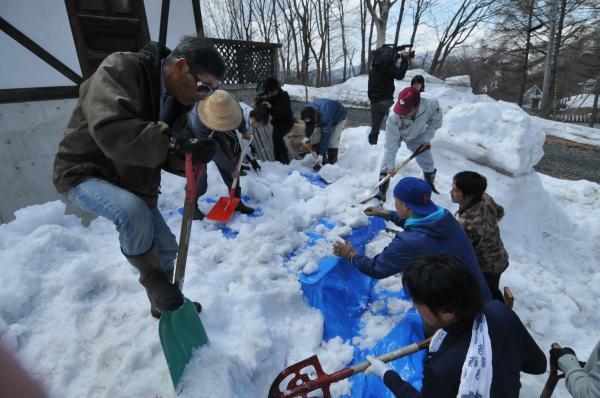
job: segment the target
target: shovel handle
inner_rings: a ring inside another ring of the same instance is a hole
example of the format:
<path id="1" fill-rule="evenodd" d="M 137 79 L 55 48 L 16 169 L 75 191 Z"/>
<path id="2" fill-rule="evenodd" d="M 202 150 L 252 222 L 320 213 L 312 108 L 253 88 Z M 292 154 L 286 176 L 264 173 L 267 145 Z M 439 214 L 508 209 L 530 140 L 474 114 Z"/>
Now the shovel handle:
<path id="1" fill-rule="evenodd" d="M 412 354 L 428 347 L 432 338 L 428 338 L 426 339 L 409 345 L 388 353 L 379 356 L 376 358 L 382 361 L 382 362 L 387 363 L 395 360 L 402 357 Z M 353 374 L 361 373 L 367 369 L 371 365 L 369 361 L 365 361 L 351 367 Z"/>
<path id="2" fill-rule="evenodd" d="M 236 172 L 239 174 L 245 154 L 247 147 L 245 146 L 240 143 L 240 147 L 241 149 L 239 158 L 236 167 Z M 235 189 L 237 186 L 239 179 L 237 176 L 233 181 L 230 191 L 230 197 L 233 198 L 233 193 Z M 253 136 L 249 141 L 248 146 L 250 145 L 253 139 Z"/>

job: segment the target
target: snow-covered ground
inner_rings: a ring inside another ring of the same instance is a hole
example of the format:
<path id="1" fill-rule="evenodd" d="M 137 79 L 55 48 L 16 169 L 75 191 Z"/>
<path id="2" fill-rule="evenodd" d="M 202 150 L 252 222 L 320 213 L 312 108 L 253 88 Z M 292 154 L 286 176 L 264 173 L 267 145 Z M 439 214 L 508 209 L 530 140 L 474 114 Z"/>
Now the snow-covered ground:
<path id="1" fill-rule="evenodd" d="M 600 146 L 600 124 L 596 127 L 592 128 L 580 125 L 569 123 L 565 123 L 557 122 L 537 117 L 532 118 L 540 125 L 547 135 L 553 136 L 584 144 L 596 146 Z"/>
<path id="2" fill-rule="evenodd" d="M 370 146 L 367 142 L 368 127 L 346 128 L 342 137 L 339 163 L 321 170 L 336 181 L 324 188 L 311 184 L 298 173 L 309 168 L 312 160 L 295 161 L 289 166 L 264 162 L 260 176 L 252 173 L 242 179 L 243 190 L 262 211 L 258 218 L 236 214 L 227 226 L 238 235 L 230 239 L 218 224 L 206 220 L 193 223 L 184 293 L 203 304 L 202 320 L 210 339 L 210 345 L 198 351 L 185 373 L 183 397 L 265 397 L 273 378 L 286 366 L 317 352 L 327 373 L 341 368 L 352 359 L 353 348 L 339 338 L 322 342 L 323 316 L 307 305 L 295 272 L 313 272 L 318 259 L 329 254 L 331 242 L 368 220 L 353 200 L 355 194 L 376 183 L 384 145 Z M 133 271 L 119 251 L 116 229 L 107 220 L 97 219 L 84 228 L 75 216 L 65 216 L 63 203 L 53 202 L 18 210 L 15 221 L 0 227 L 0 335 L 2 340 L 55 397 L 170 397 L 174 394 L 158 338 L 158 322 L 149 316 L 147 298 Z M 531 167 L 541 158 L 544 134 L 538 124 L 515 106 L 445 84 L 434 84 L 427 80 L 427 93 L 440 99 L 446 121 L 433 142 L 433 154 L 438 170 L 436 203 L 455 211 L 449 197 L 452 175 L 461 170 L 474 170 L 488 177 L 488 192 L 507 210 L 500 227 L 510 257 L 510 265 L 500 282 L 511 287 L 516 297 L 515 310 L 545 352 L 553 341 L 572 346 L 583 360 L 600 338 L 600 222 L 600 186 L 589 181 L 565 181 L 535 173 Z M 164 174 L 159 205 L 174 233 L 179 234 L 184 190 L 184 179 Z M 308 241 L 304 231 L 324 216 L 336 225 L 325 239 L 302 253 L 302 258 L 285 262 L 285 257 Z M 374 344 L 392 328 L 398 317 L 370 319 L 358 340 L 365 348 Z M 366 99 L 366 79 L 359 79 L 341 86 L 323 90 L 329 97 Z M 547 376 L 522 376 L 522 397 L 538 397 Z M 208 199 L 226 194 L 226 189 L 214 167 L 210 165 Z M 367 248 L 372 255 L 389 243 L 390 237 L 381 233 Z M 417 164 L 413 161 L 397 177 L 421 174 Z M 400 285 L 398 276 L 379 282 L 388 288 Z M 336 397 L 350 389 L 348 381 L 335 386 Z M 562 381 L 554 396 L 568 397 Z M 286 86 L 291 94 L 299 95 L 303 88 Z M 410 153 L 402 146 L 397 160 L 406 158 Z M 211 205 L 201 201 L 200 207 L 207 212 Z M 391 194 L 386 205 L 392 206 Z"/>

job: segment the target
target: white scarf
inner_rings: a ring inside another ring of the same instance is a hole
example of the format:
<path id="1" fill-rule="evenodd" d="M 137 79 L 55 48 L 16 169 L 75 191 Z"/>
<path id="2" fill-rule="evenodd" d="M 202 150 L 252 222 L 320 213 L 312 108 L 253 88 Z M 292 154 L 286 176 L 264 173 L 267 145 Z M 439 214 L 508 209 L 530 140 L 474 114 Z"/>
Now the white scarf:
<path id="1" fill-rule="evenodd" d="M 461 374 L 461 378 L 457 398 L 489 398 L 493 373 L 492 364 L 492 356 L 491 341 L 489 335 L 487 322 L 484 314 L 477 317 L 473 323 L 470 343 L 462 369 Z M 439 329 L 432 338 L 429 349 L 430 352 L 437 352 L 447 334 L 443 329 Z"/>

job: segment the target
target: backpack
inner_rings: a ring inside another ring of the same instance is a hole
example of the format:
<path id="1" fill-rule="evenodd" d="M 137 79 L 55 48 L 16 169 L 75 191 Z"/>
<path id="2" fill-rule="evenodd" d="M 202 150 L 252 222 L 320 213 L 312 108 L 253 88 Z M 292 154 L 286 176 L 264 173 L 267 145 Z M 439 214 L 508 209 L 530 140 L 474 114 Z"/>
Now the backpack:
<path id="1" fill-rule="evenodd" d="M 385 44 L 372 52 L 372 66 L 375 67 L 384 66 L 388 66 L 394 64 L 397 54 L 396 47 L 392 44 Z"/>

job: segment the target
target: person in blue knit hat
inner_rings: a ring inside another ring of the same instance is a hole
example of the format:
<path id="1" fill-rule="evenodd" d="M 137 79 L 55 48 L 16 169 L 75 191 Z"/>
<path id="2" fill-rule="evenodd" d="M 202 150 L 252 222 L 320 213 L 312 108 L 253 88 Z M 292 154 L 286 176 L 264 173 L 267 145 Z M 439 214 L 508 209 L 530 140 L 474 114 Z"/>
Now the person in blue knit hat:
<path id="1" fill-rule="evenodd" d="M 429 183 L 419 178 L 411 177 L 405 177 L 398 182 L 393 191 L 395 202 L 395 211 L 388 211 L 378 207 L 369 207 L 364 210 L 366 215 L 380 217 L 403 228 L 383 251 L 372 258 L 356 253 L 351 244 L 346 242 L 334 242 L 333 251 L 335 255 L 346 259 L 361 272 L 376 279 L 382 279 L 402 272 L 415 257 L 445 254 L 451 254 L 456 256 L 464 262 L 475 277 L 480 287 L 483 301 L 491 300 L 490 290 L 477 262 L 477 258 L 471 243 L 464 230 L 448 210 L 435 204 L 431 199 L 432 190 Z"/>

